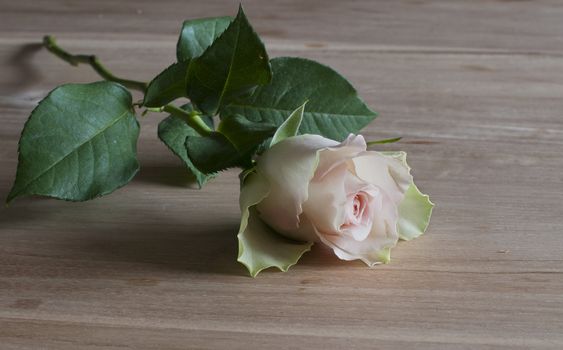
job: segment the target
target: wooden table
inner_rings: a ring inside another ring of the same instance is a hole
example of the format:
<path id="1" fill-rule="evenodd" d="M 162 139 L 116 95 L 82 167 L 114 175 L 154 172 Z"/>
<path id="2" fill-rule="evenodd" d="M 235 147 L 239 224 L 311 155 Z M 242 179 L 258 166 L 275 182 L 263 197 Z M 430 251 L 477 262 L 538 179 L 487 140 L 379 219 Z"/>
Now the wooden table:
<path id="1" fill-rule="evenodd" d="M 402 142 L 384 148 L 407 150 L 416 180 L 438 205 L 427 235 L 396 247 L 391 264 L 370 269 L 360 262 L 343 262 L 318 245 L 287 273 L 268 270 L 253 280 L 237 262 L 238 182 L 236 171 L 227 172 L 200 191 L 189 187 L 182 166 L 155 137 L 159 114 L 143 117 L 139 152 L 142 170 L 133 183 L 110 196 L 84 203 L 25 198 L 0 211 L 0 350 L 9 349 L 316 349 L 563 349 L 563 3 L 559 1 L 436 1 L 432 0 L 388 1 L 246 1 L 244 6 L 272 55 L 300 55 L 331 65 L 348 77 L 381 116 L 364 132 L 369 139 L 403 136 Z M 43 34 L 55 34 L 61 45 L 74 52 L 95 53 L 119 75 L 148 80 L 173 60 L 178 29 L 183 19 L 236 13 L 236 1 L 62 1 L 0 0 L 0 196 L 6 196 L 15 176 L 18 137 L 26 118 L 38 100 L 58 84 L 99 80 L 89 67 L 73 68 L 38 47 Z"/>

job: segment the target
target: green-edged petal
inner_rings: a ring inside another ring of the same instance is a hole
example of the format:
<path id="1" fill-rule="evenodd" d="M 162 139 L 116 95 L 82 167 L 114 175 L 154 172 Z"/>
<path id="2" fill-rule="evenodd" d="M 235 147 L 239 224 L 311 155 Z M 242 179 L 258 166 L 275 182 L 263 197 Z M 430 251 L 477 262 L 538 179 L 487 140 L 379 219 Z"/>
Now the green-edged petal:
<path id="1" fill-rule="evenodd" d="M 422 194 L 413 182 L 408 189 L 403 200 L 399 206 L 399 215 L 398 228 L 400 240 L 411 240 L 423 234 L 428 226 L 434 205 L 430 200 L 428 195 Z"/>
<path id="2" fill-rule="evenodd" d="M 391 248 L 389 247 L 388 247 L 381 249 L 378 253 L 378 257 L 380 263 L 387 264 L 389 263 L 391 258 L 390 255 Z"/>
<path id="3" fill-rule="evenodd" d="M 312 242 L 300 242 L 288 239 L 280 235 L 267 226 L 259 217 L 257 212 L 254 206 L 267 196 L 269 191 L 269 186 L 265 179 L 256 173 L 251 173 L 245 177 L 240 196 L 241 218 L 241 223 L 238 236 L 239 248 L 238 261 L 246 266 L 251 276 L 254 277 L 261 271 L 269 267 L 275 267 L 285 272 L 290 266 L 294 265 L 305 252 L 308 251 L 313 244 Z"/>
<path id="4" fill-rule="evenodd" d="M 399 215 L 398 228 L 400 240 L 411 240 L 418 237 L 424 233 L 428 226 L 434 205 L 430 200 L 428 195 L 421 193 L 417 186 L 412 182 L 405 193 L 405 196 L 399 205 Z M 406 152 L 381 152 L 385 155 L 401 160 L 408 167 L 406 160 Z"/>

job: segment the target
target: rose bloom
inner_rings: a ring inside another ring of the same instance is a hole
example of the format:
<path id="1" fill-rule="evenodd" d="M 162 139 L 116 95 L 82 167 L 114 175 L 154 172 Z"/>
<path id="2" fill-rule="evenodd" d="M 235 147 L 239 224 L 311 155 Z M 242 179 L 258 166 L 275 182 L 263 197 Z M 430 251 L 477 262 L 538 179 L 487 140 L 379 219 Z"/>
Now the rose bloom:
<path id="1" fill-rule="evenodd" d="M 351 135 L 341 143 L 316 135 L 301 135 L 288 138 L 274 145 L 258 158 L 255 172 L 252 176 L 252 184 L 241 188 L 241 206 L 253 205 L 250 212 L 251 219 L 249 225 L 259 220 L 278 234 L 297 241 L 312 242 L 321 242 L 329 246 L 341 260 L 361 260 L 370 266 L 389 261 L 390 250 L 399 240 L 399 207 L 412 183 L 409 166 L 395 154 L 389 155 L 374 151 L 367 151 L 366 143 L 362 135 Z M 254 200 L 250 203 L 244 199 L 253 196 Z M 276 266 L 275 262 L 265 262 L 271 266 Z"/>

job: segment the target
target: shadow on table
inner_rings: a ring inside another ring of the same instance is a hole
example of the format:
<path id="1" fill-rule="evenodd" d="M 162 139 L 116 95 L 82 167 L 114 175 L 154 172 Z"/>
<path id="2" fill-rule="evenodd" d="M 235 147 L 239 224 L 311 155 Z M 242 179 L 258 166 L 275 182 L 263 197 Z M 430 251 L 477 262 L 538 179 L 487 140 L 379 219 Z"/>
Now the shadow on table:
<path id="1" fill-rule="evenodd" d="M 6 65 L 16 72 L 14 81 L 8 84 L 16 91 L 12 91 L 15 93 L 19 92 L 38 82 L 41 78 L 41 75 L 36 66 L 31 63 L 33 56 L 42 49 L 43 45 L 40 43 L 31 43 L 20 46 L 5 62 Z"/>
<path id="2" fill-rule="evenodd" d="M 211 223 L 187 212 L 183 215 L 171 214 L 160 209 L 155 201 L 154 212 L 138 214 L 134 205 L 125 207 L 119 206 L 108 214 L 105 201 L 94 201 L 79 203 L 71 203 L 40 197 L 18 199 L 11 208 L 0 208 L 0 221 L 4 232 L 17 233 L 19 241 L 26 242 L 21 251 L 23 256 L 36 254 L 35 250 L 40 249 L 43 255 L 66 261 L 71 258 L 78 270 L 86 273 L 96 266 L 106 266 L 110 264 L 114 273 L 125 275 L 137 273 L 177 273 L 181 272 L 238 276 L 248 276 L 246 268 L 237 262 L 238 249 L 237 234 L 239 225 L 238 218 L 225 218 L 218 212 L 216 222 Z M 179 167 L 162 167 L 150 166 L 144 168 L 135 180 L 178 186 L 187 186 L 181 180 L 186 178 L 186 170 Z M 316 244 L 299 262 L 299 266 L 330 267 L 346 263 L 336 258 L 332 250 L 321 244 Z M 276 268 L 270 268 L 261 274 L 280 273 Z M 7 194 L 9 187 L 0 190 Z M 163 216 L 158 216 L 159 210 Z"/>
<path id="3" fill-rule="evenodd" d="M 146 166 L 142 165 L 140 170 L 134 180 L 142 183 L 157 184 L 172 187 L 179 187 L 184 188 L 199 189 L 194 176 L 182 165 L 174 166 Z"/>
<path id="4" fill-rule="evenodd" d="M 100 235 L 95 233 L 84 238 L 79 250 L 95 259 L 102 259 L 111 261 L 132 263 L 141 267 L 149 272 L 155 270 L 173 272 L 184 271 L 192 273 L 213 274 L 239 276 L 248 276 L 246 268 L 236 261 L 238 253 L 238 244 L 237 240 L 238 222 L 233 222 L 228 225 L 192 228 L 188 225 L 164 225 L 160 228 L 142 228 L 124 231 L 119 229 L 114 233 Z M 333 267 L 351 263 L 339 260 L 330 249 L 322 244 L 316 244 L 311 251 L 306 253 L 300 261 L 299 265 L 315 267 Z M 272 268 L 262 272 L 263 274 L 280 273 L 278 269 Z"/>
<path id="5" fill-rule="evenodd" d="M 127 215 L 127 220 L 113 223 L 105 222 L 102 207 L 98 206 L 89 212 L 94 216 L 84 217 L 84 209 L 76 210 L 76 203 L 68 203 L 67 209 L 47 204 L 48 199 L 41 200 L 41 206 L 36 199 L 22 199 L 20 203 L 21 207 L 11 212 L 4 208 L 0 213 L 4 233 L 12 232 L 8 236 L 18 235 L 15 242 L 12 238 L 0 239 L 2 245 L 7 246 L 13 243 L 17 246 L 18 256 L 33 258 L 39 250 L 42 257 L 50 257 L 61 264 L 72 263 L 72 274 L 77 273 L 76 278 L 84 278 L 94 270 L 96 274 L 104 274 L 109 266 L 112 275 L 129 276 L 193 273 L 211 275 L 248 276 L 246 268 L 236 261 L 238 253 L 237 233 L 239 222 L 234 220 L 210 225 L 190 224 L 188 214 L 174 222 L 170 222 L 170 217 L 160 219 L 146 215 L 136 218 L 132 215 Z M 331 249 L 321 244 L 317 244 L 300 259 L 299 265 L 323 269 L 351 263 L 338 260 Z M 271 268 L 262 272 L 261 276 L 280 273 L 277 269 Z M 40 264 L 36 268 L 49 271 L 51 267 Z M 72 223 L 69 218 L 75 218 Z"/>
<path id="6" fill-rule="evenodd" d="M 213 227 L 190 229 L 189 225 L 167 225 L 160 227 L 128 229 L 124 230 L 116 228 L 113 233 L 100 234 L 95 232 L 84 238 L 78 249 L 88 256 L 96 260 L 100 259 L 115 262 L 135 264 L 137 269 L 141 267 L 149 272 L 156 270 L 181 271 L 210 274 L 243 275 L 244 271 L 236 261 L 237 248 L 235 223 L 230 227 Z M 115 268 L 120 268 L 118 263 Z M 126 264 L 123 269 L 128 269 Z"/>

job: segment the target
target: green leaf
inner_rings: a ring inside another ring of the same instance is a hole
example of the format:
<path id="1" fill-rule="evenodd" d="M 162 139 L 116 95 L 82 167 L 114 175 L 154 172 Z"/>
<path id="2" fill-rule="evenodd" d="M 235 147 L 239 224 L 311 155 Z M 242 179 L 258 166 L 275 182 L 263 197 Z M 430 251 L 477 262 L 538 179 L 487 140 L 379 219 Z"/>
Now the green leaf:
<path id="1" fill-rule="evenodd" d="M 249 168 L 252 164 L 252 158 L 256 150 L 262 143 L 273 135 L 276 129 L 274 126 L 266 123 L 254 123 L 249 121 L 241 115 L 233 115 L 222 120 L 218 127 L 218 132 L 214 132 L 208 136 L 189 136 L 186 140 L 185 146 L 189 157 L 196 167 L 204 173 L 215 172 L 234 167 Z"/>
<path id="2" fill-rule="evenodd" d="M 424 233 L 428 226 L 434 205 L 430 200 L 428 195 L 421 193 L 415 184 L 412 182 L 405 193 L 405 197 L 399 205 L 399 215 L 398 228 L 400 240 L 411 240 L 418 237 Z M 383 154 L 397 159 L 410 169 L 406 161 L 406 152 L 380 152 Z"/>
<path id="3" fill-rule="evenodd" d="M 187 136 L 196 137 L 200 135 L 184 121 L 179 118 L 173 116 L 169 116 L 160 122 L 158 128 L 158 135 L 162 142 L 164 142 L 172 152 L 182 160 L 188 169 L 194 176 L 200 188 L 209 180 L 215 176 L 214 174 L 205 174 L 199 171 L 188 157 L 185 144 Z M 200 116 L 208 126 L 213 129 L 213 119 L 208 116 Z M 194 111 L 190 103 L 182 106 L 180 107 L 189 112 Z"/>
<path id="4" fill-rule="evenodd" d="M 199 57 L 231 23 L 233 17 L 228 16 L 224 17 L 218 17 L 197 19 L 184 21 L 182 29 L 177 44 L 177 60 L 180 62 L 194 58 Z"/>
<path id="5" fill-rule="evenodd" d="M 259 174 L 255 173 L 248 173 L 244 179 L 244 183 L 242 186 L 240 199 L 241 211 L 241 223 L 238 235 L 239 248 L 238 261 L 246 266 L 251 276 L 254 277 L 261 271 L 269 267 L 276 267 L 282 271 L 287 271 L 289 267 L 295 264 L 304 253 L 310 250 L 314 242 L 300 242 L 288 239 L 278 234 L 265 224 L 260 218 L 254 206 L 260 202 L 267 196 L 269 191 L 267 182 L 261 178 Z"/>
<path id="6" fill-rule="evenodd" d="M 139 133 L 139 126 L 132 108 L 132 98 L 129 92 L 119 84 L 104 81 L 88 84 L 69 84 L 58 87 L 42 100 L 32 113 L 23 130 L 19 145 L 19 161 L 15 183 L 7 199 L 8 202 L 22 195 L 40 195 L 74 201 L 83 201 L 107 194 L 128 183 L 138 171 L 139 165 L 136 156 L 136 144 Z"/>
<path id="7" fill-rule="evenodd" d="M 272 76 L 269 61 L 264 45 L 249 23 L 241 7 L 236 18 L 227 28 L 199 58 L 193 59 L 189 71 L 189 79 L 187 91 L 191 101 L 199 109 L 206 114 L 215 115 L 220 108 L 235 98 L 252 92 L 256 86 L 270 83 Z"/>
<path id="8" fill-rule="evenodd" d="M 190 61 L 182 61 L 184 62 L 175 63 L 168 67 L 151 81 L 148 86 L 144 98 L 143 105 L 149 107 L 160 107 L 178 98 L 186 96 L 186 90 Z"/>
<path id="9" fill-rule="evenodd" d="M 274 134 L 276 130 L 276 126 L 266 123 L 256 123 L 252 122 L 240 115 L 232 115 L 221 120 L 218 129 L 236 148 L 240 154 L 248 154 L 248 157 L 252 157 L 250 153 L 254 150 L 263 142 Z"/>
<path id="10" fill-rule="evenodd" d="M 303 119 L 304 108 L 307 102 L 305 103 L 292 112 L 286 120 L 279 126 L 270 143 L 270 147 L 279 142 L 289 137 L 296 136 L 298 132 Z"/>
<path id="11" fill-rule="evenodd" d="M 225 108 L 221 115 L 241 114 L 255 122 L 269 122 L 279 126 L 292 112 L 296 106 L 308 100 L 307 109 L 304 113 L 303 120 L 300 130 L 301 134 L 319 134 L 328 138 L 341 141 L 351 133 L 357 133 L 376 117 L 376 113 L 369 109 L 348 81 L 332 69 L 319 63 L 302 58 L 282 57 L 271 60 L 273 78 L 271 83 L 257 88 L 250 97 L 237 100 Z"/>
<path id="12" fill-rule="evenodd" d="M 240 154 L 236 147 L 222 134 L 218 132 L 214 132 L 207 136 L 189 136 L 186 138 L 185 145 L 189 159 L 191 160 L 198 170 L 205 174 L 213 173 L 233 167 L 250 167 L 251 163 L 250 157 Z"/>
<path id="13" fill-rule="evenodd" d="M 188 76 L 191 60 L 192 59 L 200 56 L 228 26 L 231 23 L 232 17 L 216 17 L 212 18 L 208 18 L 185 21 L 177 44 L 177 54 L 178 62 L 171 65 L 162 72 L 149 83 L 144 99 L 143 104 L 148 107 L 160 107 L 178 98 L 187 96 Z"/>

